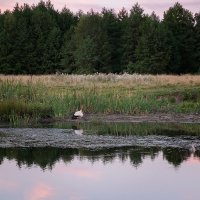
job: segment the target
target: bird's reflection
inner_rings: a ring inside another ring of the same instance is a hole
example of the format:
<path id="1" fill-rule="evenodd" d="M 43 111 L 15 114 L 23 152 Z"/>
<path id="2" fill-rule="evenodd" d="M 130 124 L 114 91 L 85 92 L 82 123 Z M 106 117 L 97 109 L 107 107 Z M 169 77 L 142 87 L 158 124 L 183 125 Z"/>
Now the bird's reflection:
<path id="1" fill-rule="evenodd" d="M 83 129 L 80 128 L 79 123 L 76 123 L 76 125 L 72 125 L 72 129 L 73 129 L 75 134 L 79 136 L 82 136 L 84 132 Z"/>
<path id="2" fill-rule="evenodd" d="M 192 153 L 190 154 L 194 154 L 196 151 L 195 144 L 191 144 L 191 148 L 190 146 L 189 151 Z"/>

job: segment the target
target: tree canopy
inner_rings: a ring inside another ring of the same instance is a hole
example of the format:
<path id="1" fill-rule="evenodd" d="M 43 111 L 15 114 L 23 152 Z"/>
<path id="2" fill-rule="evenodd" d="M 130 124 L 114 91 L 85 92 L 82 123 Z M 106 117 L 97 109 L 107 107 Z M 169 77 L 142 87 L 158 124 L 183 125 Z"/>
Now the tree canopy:
<path id="1" fill-rule="evenodd" d="M 180 3 L 176 3 L 165 12 L 161 21 L 154 11 L 151 15 L 145 14 L 143 9 L 137 2 L 128 12 L 124 7 L 117 13 L 112 9 L 103 8 L 101 12 L 95 12 L 92 10 L 86 13 L 80 12 L 74 13 L 65 7 L 60 11 L 56 10 L 51 2 L 40 1 L 37 5 L 31 5 L 25 4 L 20 6 L 17 2 L 12 11 L 0 12 L 0 73 L 9 74 L 43 74 L 59 72 L 68 73 L 84 73 L 86 74 L 99 72 L 106 73 L 144 73 L 157 74 L 166 73 L 171 74 L 200 73 L 200 12 L 193 15 L 190 11 L 184 8 Z"/>

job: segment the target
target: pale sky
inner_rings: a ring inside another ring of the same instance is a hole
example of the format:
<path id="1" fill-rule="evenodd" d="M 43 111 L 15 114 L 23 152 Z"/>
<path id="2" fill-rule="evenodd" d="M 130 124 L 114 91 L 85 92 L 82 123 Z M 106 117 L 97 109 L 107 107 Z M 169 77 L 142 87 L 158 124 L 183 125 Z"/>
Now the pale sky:
<path id="1" fill-rule="evenodd" d="M 60 10 L 66 5 L 71 11 L 76 12 L 80 9 L 84 11 L 84 12 L 88 11 L 92 8 L 96 11 L 102 11 L 100 10 L 104 7 L 109 8 L 114 8 L 116 12 L 117 11 L 124 7 L 128 10 L 137 2 L 139 3 L 141 7 L 145 10 L 145 13 L 149 13 L 149 14 L 153 11 L 162 18 L 163 12 L 167 10 L 169 7 L 173 6 L 176 1 L 177 3 L 177 0 L 128 0 L 51 0 L 52 3 L 56 9 Z M 36 4 L 40 1 L 38 0 L 0 0 L 0 7 L 1 11 L 5 11 L 7 9 L 12 10 L 16 2 L 17 2 L 21 5 L 25 4 L 23 3 L 28 3 L 29 5 Z M 200 0 L 179 0 L 178 2 L 185 8 L 189 10 L 194 13 L 200 12 Z"/>

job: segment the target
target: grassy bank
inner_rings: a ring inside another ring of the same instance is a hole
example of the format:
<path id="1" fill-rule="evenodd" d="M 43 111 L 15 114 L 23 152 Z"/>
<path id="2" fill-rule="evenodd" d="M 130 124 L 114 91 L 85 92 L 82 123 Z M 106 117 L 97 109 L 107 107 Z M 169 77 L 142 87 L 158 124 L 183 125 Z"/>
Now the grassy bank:
<path id="1" fill-rule="evenodd" d="M 95 75 L 57 75 L 35 76 L 8 76 L 0 75 L 0 116 L 1 120 L 16 121 L 20 119 L 26 119 L 27 120 L 55 116 L 64 117 L 68 116 L 81 105 L 83 105 L 85 113 L 94 113 L 115 114 L 117 113 L 134 115 L 159 112 L 168 113 L 174 112 L 177 113 L 200 113 L 200 76 L 185 75 L 181 76 L 174 76 L 160 75 L 156 76 L 148 75 L 130 75 L 126 74 L 122 75 L 107 74 L 109 75 L 97 74 Z"/>

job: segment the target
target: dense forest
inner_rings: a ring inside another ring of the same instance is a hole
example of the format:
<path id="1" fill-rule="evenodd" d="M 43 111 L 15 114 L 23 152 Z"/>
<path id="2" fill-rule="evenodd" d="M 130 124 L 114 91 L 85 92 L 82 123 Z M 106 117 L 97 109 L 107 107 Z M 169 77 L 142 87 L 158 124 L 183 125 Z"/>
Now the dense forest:
<path id="1" fill-rule="evenodd" d="M 165 12 L 162 21 L 154 12 L 150 15 L 146 14 L 137 2 L 128 12 L 124 7 L 117 13 L 110 9 L 103 8 L 101 12 L 95 12 L 92 10 L 86 14 L 81 11 L 74 13 L 65 7 L 60 11 L 56 10 L 50 1 L 41 1 L 36 5 L 31 5 L 25 4 L 21 6 L 16 4 L 12 11 L 0 12 L 0 73 L 7 74 L 44 74 L 60 72 L 63 73 L 82 73 L 86 74 L 93 73 L 121 73 L 125 72 L 132 73 L 147 73 L 156 74 L 165 73 L 169 74 L 200 73 L 200 12 L 193 15 L 190 11 L 184 8 L 180 3 L 176 3 Z"/>

